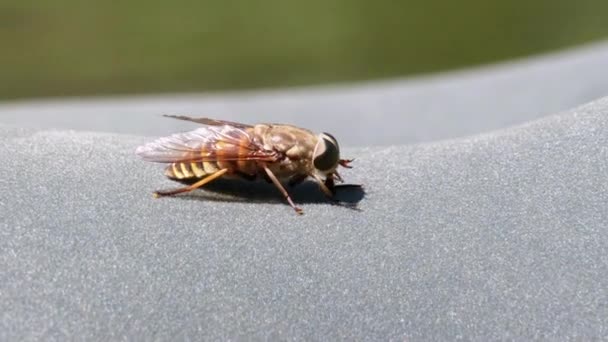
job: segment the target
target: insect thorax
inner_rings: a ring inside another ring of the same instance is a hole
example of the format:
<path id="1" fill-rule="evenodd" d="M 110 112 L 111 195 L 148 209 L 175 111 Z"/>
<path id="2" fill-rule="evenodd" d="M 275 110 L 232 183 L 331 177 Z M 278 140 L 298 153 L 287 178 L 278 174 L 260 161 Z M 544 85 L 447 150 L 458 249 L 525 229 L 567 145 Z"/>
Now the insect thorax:
<path id="1" fill-rule="evenodd" d="M 253 129 L 256 136 L 263 144 L 263 149 L 276 151 L 284 157 L 282 160 L 269 166 L 273 172 L 276 172 L 277 176 L 281 178 L 289 177 L 296 174 L 309 174 L 312 170 L 312 154 L 317 141 L 316 135 L 312 131 L 289 125 L 256 125 Z"/>

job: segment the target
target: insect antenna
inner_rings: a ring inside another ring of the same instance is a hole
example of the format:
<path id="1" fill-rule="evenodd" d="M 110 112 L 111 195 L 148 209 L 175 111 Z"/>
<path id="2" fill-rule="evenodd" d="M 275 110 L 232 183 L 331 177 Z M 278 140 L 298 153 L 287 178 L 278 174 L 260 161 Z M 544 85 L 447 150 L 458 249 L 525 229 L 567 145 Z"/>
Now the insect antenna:
<path id="1" fill-rule="evenodd" d="M 353 167 L 348 165 L 356 159 L 340 159 L 339 161 L 339 165 L 346 168 L 351 168 Z"/>

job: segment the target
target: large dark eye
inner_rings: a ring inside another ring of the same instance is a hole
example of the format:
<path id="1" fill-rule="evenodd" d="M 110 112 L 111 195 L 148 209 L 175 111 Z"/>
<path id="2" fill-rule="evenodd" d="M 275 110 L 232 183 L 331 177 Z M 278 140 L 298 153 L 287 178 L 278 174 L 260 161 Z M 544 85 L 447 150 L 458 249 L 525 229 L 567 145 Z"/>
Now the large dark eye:
<path id="1" fill-rule="evenodd" d="M 339 148 L 335 139 L 330 135 L 325 132 L 322 136 L 322 141 L 318 142 L 323 144 L 320 149 L 317 150 L 318 154 L 314 155 L 313 163 L 316 169 L 323 171 L 331 170 L 335 168 L 339 160 Z"/>

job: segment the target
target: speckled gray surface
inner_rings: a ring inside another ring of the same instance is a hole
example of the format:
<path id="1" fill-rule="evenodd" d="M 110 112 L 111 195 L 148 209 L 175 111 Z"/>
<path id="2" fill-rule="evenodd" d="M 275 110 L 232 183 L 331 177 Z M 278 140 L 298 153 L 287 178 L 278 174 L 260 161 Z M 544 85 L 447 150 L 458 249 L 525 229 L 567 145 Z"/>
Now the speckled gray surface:
<path id="1" fill-rule="evenodd" d="M 517 126 L 455 139 L 409 145 L 344 148 L 344 155 L 357 158 L 355 168 L 342 174 L 349 182 L 364 183 L 367 193 L 360 203 L 361 212 L 327 205 L 310 185 L 294 191 L 296 200 L 301 202 L 306 215 L 299 217 L 267 187 L 241 189 L 239 198 L 205 190 L 184 198 L 152 199 L 151 190 L 174 186 L 162 176 L 162 166 L 141 162 L 132 154 L 136 146 L 152 138 L 140 136 L 0 126 L 0 211 L 0 340 L 80 338 L 89 340 L 146 339 L 222 339 L 398 340 L 509 339 L 599 339 L 608 336 L 608 97 L 587 105 Z M 124 125 L 139 124 L 125 117 Z"/>

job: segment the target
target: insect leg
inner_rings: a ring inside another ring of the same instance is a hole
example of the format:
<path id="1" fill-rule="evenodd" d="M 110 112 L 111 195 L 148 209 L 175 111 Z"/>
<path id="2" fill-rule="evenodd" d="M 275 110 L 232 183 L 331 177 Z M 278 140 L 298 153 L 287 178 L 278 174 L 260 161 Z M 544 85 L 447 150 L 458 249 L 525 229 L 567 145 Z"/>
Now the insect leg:
<path id="1" fill-rule="evenodd" d="M 156 198 L 165 196 L 169 196 L 185 192 L 188 192 L 196 189 L 220 177 L 226 173 L 229 169 L 222 169 L 204 178 L 189 186 L 172 190 L 161 191 L 157 191 L 153 194 Z"/>
<path id="2" fill-rule="evenodd" d="M 333 179 L 331 179 L 331 181 L 326 184 L 321 178 L 316 175 L 312 174 L 313 177 L 317 182 L 320 188 L 323 192 L 330 200 L 335 201 L 333 198 L 334 196 L 333 190 L 334 189 L 330 189 L 331 186 L 333 188 Z"/>
<path id="3" fill-rule="evenodd" d="M 280 182 L 268 167 L 264 164 L 262 164 L 265 171 L 271 180 L 274 184 L 281 192 L 284 196 L 290 205 L 296 212 L 298 214 L 303 214 L 303 210 L 295 205 L 293 201 L 288 193 Z"/>
<path id="4" fill-rule="evenodd" d="M 359 210 L 355 205 L 351 205 L 340 201 L 334 198 L 336 186 L 333 177 L 329 177 L 324 181 L 318 176 L 313 174 L 312 176 L 317 182 L 320 188 L 329 200 L 331 204 L 340 206 L 355 210 Z"/>

